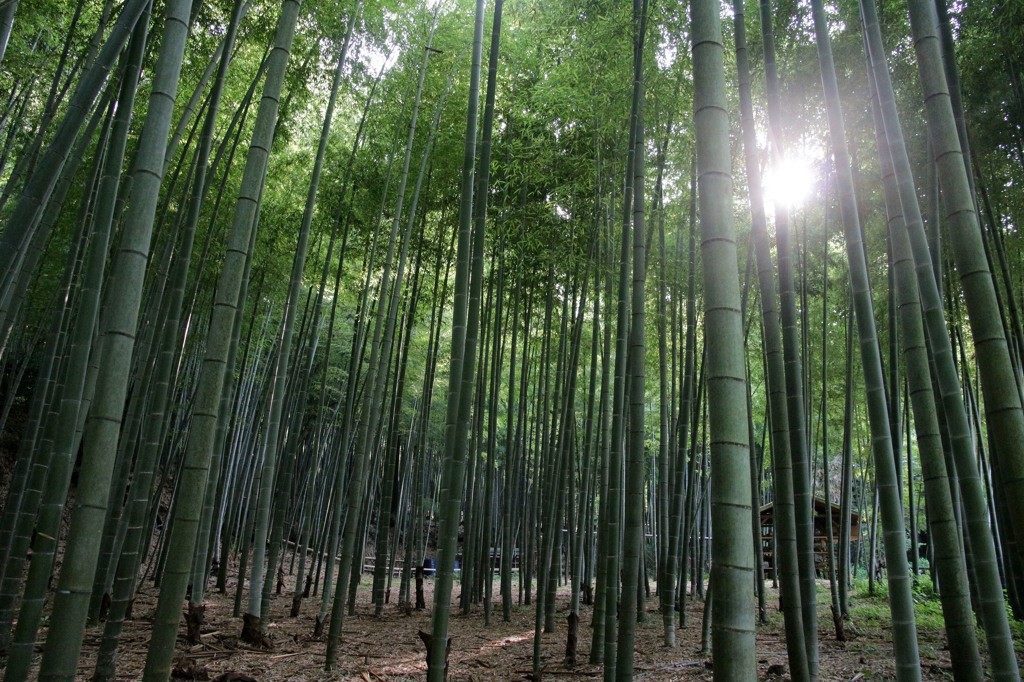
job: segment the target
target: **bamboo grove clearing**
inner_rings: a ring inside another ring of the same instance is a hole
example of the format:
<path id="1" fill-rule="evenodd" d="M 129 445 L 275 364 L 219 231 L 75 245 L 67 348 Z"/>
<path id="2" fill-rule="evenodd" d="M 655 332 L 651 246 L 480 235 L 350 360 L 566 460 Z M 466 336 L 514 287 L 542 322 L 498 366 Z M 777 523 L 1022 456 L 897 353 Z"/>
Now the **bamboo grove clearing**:
<path id="1" fill-rule="evenodd" d="M 781 1 L 519 0 L 343 0 L 0 0 L 0 657 L 4 680 L 158 679 L 207 673 L 196 660 L 237 661 L 261 679 L 426 678 L 453 678 L 764 679 L 1019 680 L 1024 591 L 1024 338 L 1021 253 L 1024 7 L 1018 0 Z M 513 657 L 498 663 L 467 643 L 472 637 Z M 373 665 L 380 649 L 401 659 Z"/>

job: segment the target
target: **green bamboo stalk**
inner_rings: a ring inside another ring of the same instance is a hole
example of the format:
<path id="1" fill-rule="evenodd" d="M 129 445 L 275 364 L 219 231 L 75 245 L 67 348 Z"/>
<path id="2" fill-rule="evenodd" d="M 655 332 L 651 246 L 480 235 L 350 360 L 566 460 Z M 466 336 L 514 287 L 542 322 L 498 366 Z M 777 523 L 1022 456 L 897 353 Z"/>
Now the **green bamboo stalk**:
<path id="1" fill-rule="evenodd" d="M 850 540 L 852 532 L 851 519 L 853 496 L 853 449 L 852 445 L 853 427 L 853 413 L 854 377 L 852 369 L 853 355 L 854 316 L 852 310 L 847 315 L 845 350 L 845 365 L 844 374 L 846 390 L 844 392 L 844 416 L 842 450 L 842 470 L 840 500 L 840 517 L 842 521 L 839 532 L 838 572 L 839 584 L 839 597 L 841 614 L 844 619 L 849 619 L 849 589 L 851 582 Z M 853 306 L 847 306 L 848 311 Z"/>
<path id="2" fill-rule="evenodd" d="M 914 0 L 908 6 L 924 97 L 926 114 L 941 191 L 945 217 L 957 270 L 959 274 L 978 362 L 978 368 L 989 432 L 997 446 L 994 451 L 994 474 L 1005 491 L 1010 515 L 1010 525 L 1019 545 L 1024 544 L 1024 457 L 1020 454 L 1024 443 L 1024 418 L 992 277 L 985 255 L 981 232 L 957 131 L 946 77 L 942 67 L 941 46 L 933 3 Z"/>
<path id="3" fill-rule="evenodd" d="M 394 288 L 390 297 L 382 357 L 388 357 L 393 340 L 399 302 L 401 298 L 405 268 L 420 192 L 444 99 L 442 96 L 434 116 L 424 151 L 402 243 L 398 266 L 396 270 Z M 382 469 L 382 481 L 383 491 L 378 524 L 372 594 L 376 615 L 380 615 L 383 610 L 387 547 L 389 538 L 392 485 L 394 474 L 394 458 L 385 456 L 388 462 Z M 425 76 L 432 49 L 432 43 L 437 16 L 435 11 L 420 67 L 415 101 L 412 113 L 401 178 L 397 192 L 397 201 L 391 234 L 396 235 L 402 216 L 402 211 Z M 384 398 L 382 389 L 376 396 L 379 403 Z M 377 386 L 382 388 L 384 382 L 377 382 Z"/>
<path id="4" fill-rule="evenodd" d="M 56 431 L 63 426 L 57 419 L 61 384 L 67 381 L 67 369 L 61 382 L 61 359 L 67 349 L 67 326 L 71 324 L 70 309 L 77 301 L 72 295 L 72 283 L 79 274 L 79 268 L 86 242 L 85 236 L 89 223 L 87 216 L 92 202 L 83 201 L 77 234 L 69 251 L 59 291 L 63 294 L 53 317 L 47 342 L 42 349 L 44 359 L 36 380 L 37 387 L 30 402 L 29 421 L 19 445 L 19 461 L 25 461 L 28 467 L 24 488 L 19 495 L 8 499 L 9 510 L 5 510 L 7 541 L 1 544 L 0 556 L 3 573 L 0 582 L 0 650 L 6 650 L 10 640 L 15 601 L 20 590 L 24 561 L 35 527 L 37 513 L 42 500 L 54 451 L 52 447 Z M 88 136 L 91 140 L 97 124 L 113 100 L 114 89 L 110 88 L 88 125 L 71 164 L 65 165 L 57 188 L 65 192 L 82 157 Z M 75 412 L 73 452 L 78 451 L 84 414 Z M 86 412 L 91 399 L 91 383 L 87 374 L 82 399 Z M 101 134 L 101 149 L 109 132 L 111 118 L 107 117 L 107 122 Z M 67 489 L 65 484 L 63 492 L 52 492 L 62 505 Z M 94 165 L 94 175 L 101 173 L 102 165 L 97 161 Z M 55 536 L 55 532 L 43 530 L 44 534 Z M 97 184 L 95 176 L 88 186 Z"/>
<path id="5" fill-rule="evenodd" d="M 905 553 L 905 526 L 886 402 L 880 356 L 860 221 L 858 214 L 849 153 L 846 145 L 844 124 L 828 29 L 821 0 L 811 0 L 832 149 L 834 155 L 842 216 L 867 398 L 869 421 L 882 516 L 897 674 L 899 681 L 920 680 L 921 674 L 912 589 Z"/>
<path id="6" fill-rule="evenodd" d="M 77 304 L 78 310 L 57 423 L 63 426 L 57 431 L 44 499 L 36 525 L 37 540 L 30 569 L 6 679 L 15 680 L 27 673 L 52 571 L 65 500 L 81 436 L 78 428 L 87 382 L 89 355 L 93 348 L 93 338 L 100 307 L 100 297 L 121 172 L 146 40 L 147 10 L 134 32 L 118 99 L 118 105 L 98 196 L 98 206 L 94 219 L 81 293 Z"/>
<path id="7" fill-rule="evenodd" d="M 889 156 L 895 175 L 896 188 L 915 269 L 924 316 L 924 322 L 941 398 L 941 408 L 947 424 L 964 511 L 966 533 L 971 539 L 973 566 L 979 577 L 977 584 L 981 600 L 980 609 L 996 679 L 1013 679 L 1019 675 L 1008 623 L 983 485 L 979 473 L 959 380 L 955 366 L 939 292 L 934 274 L 919 205 L 893 94 L 891 82 L 881 46 L 881 36 L 872 2 L 863 1 L 862 8 L 873 73 L 879 97 Z M 929 521 L 933 505 L 929 500 Z M 967 648 L 957 654 L 970 654 Z M 990 428 L 999 428 L 990 420 Z M 922 450 L 922 467 L 926 459 Z M 915 410 L 915 425 L 919 419 Z M 956 164 L 950 164 L 949 168 L 956 169 Z"/>
<path id="8" fill-rule="evenodd" d="M 9 39 L 17 9 L 19 3 L 18 0 L 12 0 L 0 10 L 0 64 L 2 64 L 5 52 Z"/>
<path id="9" fill-rule="evenodd" d="M 793 249 L 791 241 L 790 207 L 783 202 L 775 202 L 775 220 L 778 260 L 780 306 L 784 357 L 788 423 L 791 454 L 795 526 L 800 586 L 800 601 L 809 680 L 816 680 L 818 676 L 818 638 L 813 536 L 813 503 L 810 485 L 810 474 L 803 364 L 797 314 L 793 266 Z M 781 107 L 770 1 L 760 0 L 761 27 L 764 50 L 769 131 L 773 162 L 776 168 L 782 168 L 784 161 L 784 141 Z"/>
<path id="10" fill-rule="evenodd" d="M 509 358 L 508 389 L 506 421 L 505 455 L 502 488 L 502 542 L 500 571 L 501 581 L 502 617 L 504 622 L 511 622 L 512 600 L 512 557 L 514 544 L 512 519 L 516 489 L 515 473 L 517 468 L 519 453 L 515 450 L 513 438 L 514 434 L 513 419 L 517 416 L 516 405 L 516 386 L 515 381 L 520 308 L 521 278 L 517 277 L 512 305 L 511 346 Z M 520 387 L 520 396 L 526 392 Z"/>
<path id="11" fill-rule="evenodd" d="M 633 197 L 634 163 L 637 133 L 635 116 L 631 113 L 624 182 L 616 297 L 616 312 L 613 398 L 609 450 L 607 501 L 608 509 L 605 517 L 606 539 L 604 614 L 604 675 L 610 679 L 616 674 L 618 653 L 617 642 L 618 619 L 609 615 L 618 612 L 620 588 L 621 548 L 623 539 L 622 524 L 624 477 L 624 441 L 627 428 L 626 404 L 627 386 L 628 339 L 630 252 L 629 229 Z M 638 104 L 635 96 L 631 109 Z"/>
<path id="12" fill-rule="evenodd" d="M 736 51 L 745 165 L 749 194 L 754 252 L 757 260 L 762 326 L 762 338 L 765 345 L 765 369 L 771 428 L 772 461 L 774 476 L 774 529 L 773 576 L 781 579 L 780 600 L 784 618 L 790 673 L 793 680 L 809 680 L 810 674 L 804 629 L 795 517 L 792 453 L 789 440 L 789 417 L 786 396 L 785 371 L 777 293 L 771 256 L 754 121 L 749 59 L 746 43 L 745 15 L 742 0 L 734 0 Z M 761 555 L 754 559 L 762 562 Z"/>
<path id="13" fill-rule="evenodd" d="M 198 522 L 206 486 L 216 431 L 217 419 L 225 381 L 224 372 L 246 262 L 258 215 L 257 210 L 277 118 L 278 104 L 300 4 L 298 0 L 285 0 L 280 15 L 266 80 L 234 215 L 228 246 L 218 284 L 207 339 L 206 354 L 201 367 L 189 439 L 179 488 L 183 493 L 176 505 L 169 543 L 172 560 L 165 571 L 144 674 L 146 680 L 166 680 L 169 674 L 180 615 L 196 540 Z"/>
<path id="14" fill-rule="evenodd" d="M 704 276 L 705 333 L 708 340 L 708 401 L 711 431 L 712 485 L 711 511 L 713 518 L 711 600 L 712 651 L 715 680 L 750 680 L 756 676 L 754 629 L 754 608 L 751 589 L 754 558 L 751 543 L 751 511 L 745 366 L 743 360 L 743 337 L 733 216 L 727 106 L 720 8 L 717 0 L 691 0 L 694 83 L 694 119 L 696 135 Z"/>
<path id="15" fill-rule="evenodd" d="M 105 319 L 101 319 L 100 346 L 101 367 L 84 441 L 85 453 L 54 609 L 61 617 L 52 623 L 40 670 L 40 679 L 71 679 L 75 676 L 98 550 L 95 534 L 101 532 L 110 486 L 110 479 L 126 394 L 148 252 L 162 174 L 164 143 L 169 129 L 188 29 L 190 0 L 178 0 L 167 5 L 159 58 L 154 72 L 152 91 L 132 177 L 133 193 L 122 225 L 120 247 L 112 267 L 110 292 L 105 298 Z"/>
<path id="16" fill-rule="evenodd" d="M 76 236 L 70 247 L 61 288 L 61 302 L 54 311 L 37 383 L 30 407 L 29 422 L 19 445 L 18 458 L 26 463 L 24 487 L 16 498 L 13 494 L 7 503 L 13 506 L 9 539 L 0 590 L 0 649 L 6 652 L 11 643 L 11 626 L 19 593 L 22 599 L 13 648 L 7 662 L 7 676 L 11 679 L 25 679 L 34 647 L 39 618 L 47 592 L 62 510 L 70 479 L 70 463 L 63 462 L 57 451 L 64 443 L 57 436 L 65 436 L 74 441 L 73 451 L 77 452 L 81 431 L 58 421 L 62 410 L 67 414 L 69 406 L 77 408 L 75 387 L 87 383 L 78 377 L 87 373 L 85 366 L 95 320 L 95 305 L 90 319 L 72 318 L 70 311 L 83 299 L 85 309 L 98 294 L 82 285 L 79 295 L 72 296 L 72 283 L 79 275 L 83 251 L 88 265 L 94 267 L 96 256 L 88 249 L 86 236 L 90 223 L 85 200 Z M 102 171 L 101 155 L 97 155 L 87 192 L 91 194 Z M 22 582 L 24 563 L 31 542 L 34 569 L 30 566 L 28 581 Z M 111 121 L 109 116 L 99 141 L 99 148 L 105 147 Z M 88 328 L 84 351 L 78 332 L 86 324 Z M 76 410 L 70 418 L 76 428 L 81 423 Z M 89 283 L 98 290 L 99 282 L 94 276 Z M 57 506 L 56 513 L 47 513 L 49 506 Z M 17 646 L 24 639 L 25 647 Z"/>
<path id="17" fill-rule="evenodd" d="M 466 432 L 471 396 L 464 384 L 472 385 L 475 350 L 467 345 L 469 308 L 474 173 L 483 35 L 484 0 L 476 0 L 466 131 L 464 142 L 457 257 L 453 312 L 450 374 L 448 392 L 445 447 L 442 478 L 439 494 L 441 504 L 438 533 L 438 568 L 435 576 L 434 597 L 428 660 L 428 681 L 442 682 L 446 677 L 449 615 L 460 515 L 465 462 Z"/>
<path id="18" fill-rule="evenodd" d="M 635 148 L 632 167 L 626 169 L 632 176 L 632 265 L 631 316 L 628 357 L 628 432 L 626 446 L 626 464 L 621 593 L 619 611 L 620 626 L 617 639 L 616 680 L 632 681 L 635 635 L 638 616 L 638 585 L 641 557 L 644 546 L 643 499 L 646 472 L 644 410 L 646 384 L 645 373 L 645 284 L 647 267 L 645 240 L 645 170 L 646 160 L 643 101 L 644 97 L 643 57 L 648 16 L 646 0 L 633 0 L 633 47 L 634 51 L 631 126 L 635 131 Z"/>
<path id="19" fill-rule="evenodd" d="M 348 44 L 346 40 L 336 68 L 316 154 L 294 254 L 289 287 L 283 319 L 277 365 L 274 371 L 274 385 L 268 425 L 268 445 L 264 460 L 256 521 L 248 604 L 242 631 L 242 639 L 259 644 L 265 642 L 261 623 L 269 606 L 266 602 L 267 582 L 274 578 L 267 568 L 276 565 L 276 555 L 280 547 L 286 509 L 291 491 L 291 465 L 295 454 L 289 449 L 285 449 L 280 476 L 275 476 L 281 443 L 280 432 L 290 375 L 291 348 L 309 237 L 329 133 L 341 78 L 341 65 L 345 60 Z M 275 490 L 277 499 L 271 523 L 271 508 Z M 358 5 L 349 20 L 350 26 L 354 23 Z M 263 590 L 257 589 L 263 583 Z"/>
<path id="20" fill-rule="evenodd" d="M 76 138 L 97 96 L 136 23 L 149 4 L 149 0 L 132 0 L 124 6 L 97 59 L 79 81 L 69 102 L 67 112 L 35 169 L 29 178 L 0 238 L 0 270 L 3 274 L 0 284 L 0 329 L 6 329 L 6 325 L 19 301 L 10 299 L 11 290 L 25 254 L 25 250 L 34 233 L 42 212 L 73 147 Z"/>

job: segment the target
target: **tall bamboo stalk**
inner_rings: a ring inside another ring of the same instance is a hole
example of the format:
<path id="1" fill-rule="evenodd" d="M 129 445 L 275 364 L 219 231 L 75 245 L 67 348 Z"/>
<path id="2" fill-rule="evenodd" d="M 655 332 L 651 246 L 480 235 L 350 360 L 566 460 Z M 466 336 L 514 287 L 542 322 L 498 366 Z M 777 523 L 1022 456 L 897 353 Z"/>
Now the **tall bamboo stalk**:
<path id="1" fill-rule="evenodd" d="M 754 558 L 751 543 L 751 492 L 750 488 L 746 384 L 737 254 L 733 223 L 731 166 L 720 5 L 716 0 L 691 0 L 695 119 L 704 275 L 705 337 L 714 340 L 707 348 L 712 485 L 711 510 L 714 535 L 712 539 L 711 614 L 714 680 L 749 680 L 756 676 L 754 629 L 754 608 L 751 588 Z"/>
<path id="2" fill-rule="evenodd" d="M 921 674 L 912 588 L 905 553 L 905 527 L 887 407 L 881 361 L 867 269 L 866 257 L 854 190 L 852 171 L 828 29 L 822 0 L 812 0 L 812 9 L 832 148 L 834 157 L 849 269 L 867 397 L 869 420 L 883 527 L 897 673 L 897 678 L 902 681 L 920 680 Z"/>

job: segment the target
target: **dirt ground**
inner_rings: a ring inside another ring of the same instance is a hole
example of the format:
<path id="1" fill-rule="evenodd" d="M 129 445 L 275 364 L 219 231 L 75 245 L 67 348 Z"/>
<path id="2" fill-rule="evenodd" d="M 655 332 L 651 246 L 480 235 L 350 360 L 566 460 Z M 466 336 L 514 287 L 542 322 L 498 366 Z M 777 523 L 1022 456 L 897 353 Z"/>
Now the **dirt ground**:
<path id="1" fill-rule="evenodd" d="M 233 585 L 229 584 L 227 596 L 209 590 L 201 645 L 186 646 L 183 625 L 176 658 L 178 666 L 191 667 L 213 679 L 227 672 L 243 673 L 257 680 L 357 680 L 366 682 L 425 679 L 425 649 L 417 630 L 430 630 L 428 610 L 406 614 L 390 603 L 381 617 L 373 616 L 367 575 L 359 592 L 357 615 L 346 617 L 338 668 L 330 673 L 324 672 L 325 642 L 312 638 L 313 622 L 320 600 L 306 599 L 300 617 L 289 618 L 290 594 L 274 596 L 268 630 L 274 645 L 272 651 L 255 650 L 239 642 L 241 619 L 232 618 Z M 532 671 L 534 609 L 523 606 L 514 607 L 511 623 L 502 622 L 500 604 L 496 598 L 492 625 L 485 627 L 482 605 L 463 617 L 453 605 L 451 631 L 454 638 L 450 658 L 450 681 L 525 680 Z M 702 602 L 688 602 L 689 627 L 678 631 L 676 648 L 662 647 L 662 627 L 655 597 L 648 601 L 645 621 L 637 627 L 635 677 L 651 682 L 667 680 L 711 680 L 710 657 L 700 653 Z M 854 624 L 853 638 L 844 643 L 835 641 L 826 599 L 819 607 L 821 680 L 895 680 L 891 636 L 886 628 Z M 579 635 L 579 664 L 571 669 L 563 666 L 569 593 L 564 587 L 559 593 L 557 630 L 543 637 L 544 678 L 548 680 L 592 680 L 601 677 L 601 667 L 589 664 L 591 607 L 582 607 Z M 140 679 L 157 591 L 148 584 L 135 604 L 135 619 L 126 625 L 118 668 L 118 680 Z M 777 594 L 769 593 L 769 624 L 757 628 L 759 680 L 784 680 L 787 674 L 781 615 L 777 611 Z M 927 681 L 952 679 L 942 631 L 921 630 L 920 637 L 923 677 Z M 79 679 L 89 679 L 101 629 L 88 630 Z M 426 580 L 427 604 L 431 604 L 432 579 Z"/>

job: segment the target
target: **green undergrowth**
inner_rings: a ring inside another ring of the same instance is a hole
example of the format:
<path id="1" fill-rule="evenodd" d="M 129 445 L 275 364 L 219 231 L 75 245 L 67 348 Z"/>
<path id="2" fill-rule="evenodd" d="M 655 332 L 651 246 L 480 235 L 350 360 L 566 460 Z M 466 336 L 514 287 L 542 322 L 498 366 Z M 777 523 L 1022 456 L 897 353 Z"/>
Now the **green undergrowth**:
<path id="1" fill-rule="evenodd" d="M 889 604 L 888 583 L 884 581 L 876 582 L 874 591 L 870 593 L 866 580 L 856 582 L 854 588 L 850 595 L 850 613 L 853 624 L 870 627 L 888 627 L 892 622 Z M 926 576 L 919 576 L 913 591 L 915 606 L 915 612 L 918 629 L 939 630 L 945 627 L 938 593 L 934 590 L 931 579 Z"/>
<path id="2" fill-rule="evenodd" d="M 888 627 L 891 622 L 888 600 L 888 582 L 876 582 L 874 593 L 869 592 L 866 581 L 856 581 L 855 587 L 850 596 L 850 605 L 851 619 L 855 626 L 874 627 Z M 928 630 L 943 630 L 945 625 L 938 593 L 934 590 L 931 580 L 926 576 L 920 576 L 914 590 L 915 612 L 919 631 Z M 1008 612 L 1010 628 L 1015 650 L 1024 655 L 1024 621 L 1014 619 L 1012 613 Z M 979 625 L 978 630 L 979 643 L 984 644 L 984 634 Z"/>
<path id="3" fill-rule="evenodd" d="M 1014 645 L 1014 649 L 1020 655 L 1024 655 L 1024 620 L 1015 620 L 1012 613 L 1008 608 L 1009 624 Z"/>

